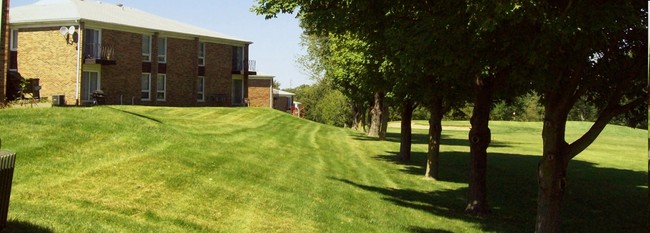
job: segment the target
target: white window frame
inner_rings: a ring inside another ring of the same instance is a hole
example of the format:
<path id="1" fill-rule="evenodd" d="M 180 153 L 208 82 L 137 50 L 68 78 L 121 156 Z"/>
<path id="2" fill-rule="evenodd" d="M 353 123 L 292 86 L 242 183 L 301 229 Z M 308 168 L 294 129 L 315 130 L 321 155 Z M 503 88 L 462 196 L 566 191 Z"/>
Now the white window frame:
<path id="1" fill-rule="evenodd" d="M 142 45 L 143 53 L 142 51 L 143 62 L 151 62 L 152 41 L 152 36 L 150 35 L 141 35 L 143 36 L 142 41 Z M 145 52 L 145 43 L 144 42 L 147 37 L 148 39 L 148 48 L 146 48 L 148 51 L 149 52 Z"/>
<path id="2" fill-rule="evenodd" d="M 167 63 L 167 48 L 168 38 L 164 37 L 159 37 L 158 40 L 158 63 Z M 162 48 L 162 52 L 161 50 Z"/>
<path id="3" fill-rule="evenodd" d="M 203 76 L 199 76 L 197 79 L 197 101 L 200 102 L 205 102 L 205 77 Z"/>
<path id="4" fill-rule="evenodd" d="M 93 102 L 92 95 L 93 92 L 97 90 L 101 90 L 101 72 L 97 70 L 84 70 L 82 73 L 82 78 L 81 76 L 82 81 L 81 86 L 82 84 L 81 99 L 82 103 L 88 103 Z M 84 86 L 88 84 L 84 82 L 84 77 L 83 79 L 85 73 L 95 73 L 97 76 L 97 85 L 96 90 L 88 90 L 87 89 L 88 93 L 86 93 L 82 90 L 86 89 Z M 84 95 L 88 94 L 87 95 L 87 96 Z"/>
<path id="5" fill-rule="evenodd" d="M 167 81 L 166 74 L 159 74 L 157 75 L 156 84 L 156 100 L 159 101 L 166 101 L 167 99 L 166 91 L 167 87 L 166 82 Z M 163 79 L 162 88 L 161 90 L 161 86 L 158 80 L 162 78 Z M 159 94 L 163 94 L 162 95 L 163 98 L 159 98 Z"/>
<path id="6" fill-rule="evenodd" d="M 87 57 L 85 58 L 101 59 L 102 57 L 102 50 L 101 46 L 102 42 L 102 31 L 101 29 L 87 28 L 85 29 L 84 30 L 84 49 L 88 49 L 85 47 L 89 45 L 88 41 L 85 41 L 85 34 L 89 32 L 87 31 L 92 31 L 97 33 L 96 36 L 96 41 L 92 41 L 97 43 L 91 43 L 95 45 L 90 49 L 95 50 L 92 53 L 93 57 Z M 88 54 L 88 51 L 84 51 L 84 53 Z"/>
<path id="7" fill-rule="evenodd" d="M 10 43 L 10 51 L 17 51 L 18 49 L 18 35 L 19 31 L 14 29 L 15 30 L 11 30 Z"/>
<path id="8" fill-rule="evenodd" d="M 141 78 L 141 100 L 144 101 L 151 101 L 151 73 L 142 73 Z M 148 79 L 148 86 L 146 90 L 144 89 L 142 89 L 142 79 L 146 79 L 144 78 Z M 148 96 L 148 98 L 142 98 L 142 93 L 143 93 L 146 92 Z"/>
<path id="9" fill-rule="evenodd" d="M 231 83 L 233 90 L 231 95 L 232 97 L 232 101 L 231 101 L 233 105 L 241 105 L 245 104 L 244 95 L 244 83 L 242 78 L 233 78 L 232 81 L 232 85 Z M 235 82 L 237 81 L 241 81 L 241 96 L 237 96 L 234 94 L 236 93 L 234 89 L 235 87 Z M 241 102 L 237 102 L 235 101 L 239 99 L 241 100 Z M 242 97 L 240 98 L 238 97 Z"/>
<path id="10" fill-rule="evenodd" d="M 245 52 L 244 47 L 239 46 L 235 46 L 233 52 L 233 71 L 243 71 L 244 69 L 244 59 L 244 54 Z"/>
<path id="11" fill-rule="evenodd" d="M 206 54 L 206 43 L 204 42 L 199 42 L 198 61 L 198 65 L 203 67 L 205 64 L 206 58 L 205 60 Z"/>

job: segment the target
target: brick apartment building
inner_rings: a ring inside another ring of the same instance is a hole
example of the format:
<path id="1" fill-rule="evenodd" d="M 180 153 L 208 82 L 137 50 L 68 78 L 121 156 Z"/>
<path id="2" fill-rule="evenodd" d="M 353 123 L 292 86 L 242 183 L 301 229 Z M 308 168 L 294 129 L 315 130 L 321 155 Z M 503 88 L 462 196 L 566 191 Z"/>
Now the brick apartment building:
<path id="1" fill-rule="evenodd" d="M 257 76 L 254 70 L 254 62 L 247 59 L 250 42 L 157 16 L 119 4 L 104 3 L 91 0 L 42 0 L 33 4 L 11 9 L 10 22 L 10 70 L 19 72 L 23 78 L 39 78 L 40 97 L 63 96 L 67 105 L 81 105 L 89 103 L 93 100 L 92 94 L 98 89 L 104 93 L 106 104 L 125 104 L 175 106 L 239 106 L 247 103 L 253 106 L 273 106 L 271 88 L 273 76 Z"/>

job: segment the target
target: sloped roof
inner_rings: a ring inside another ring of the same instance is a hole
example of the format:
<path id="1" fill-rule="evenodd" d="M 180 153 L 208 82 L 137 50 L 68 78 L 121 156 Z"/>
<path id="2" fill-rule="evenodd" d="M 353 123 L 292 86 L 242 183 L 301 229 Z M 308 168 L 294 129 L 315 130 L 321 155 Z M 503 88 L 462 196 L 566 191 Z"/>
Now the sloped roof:
<path id="1" fill-rule="evenodd" d="M 246 44 L 251 44 L 252 42 L 215 32 L 162 17 L 120 4 L 106 3 L 93 0 L 42 0 L 32 4 L 13 8 L 12 7 L 9 15 L 11 24 L 51 23 L 57 22 L 80 21 L 92 21 L 155 31 L 177 33 L 194 36 L 221 39 Z"/>
<path id="2" fill-rule="evenodd" d="M 273 89 L 273 93 L 274 95 L 285 96 L 295 96 L 295 94 L 290 92 L 283 91 L 281 90 Z"/>

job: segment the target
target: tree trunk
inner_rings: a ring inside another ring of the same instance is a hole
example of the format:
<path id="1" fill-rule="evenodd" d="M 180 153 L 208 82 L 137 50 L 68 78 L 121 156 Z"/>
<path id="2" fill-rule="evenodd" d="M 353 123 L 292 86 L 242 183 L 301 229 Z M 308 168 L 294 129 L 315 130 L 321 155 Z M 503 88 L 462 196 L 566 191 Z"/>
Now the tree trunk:
<path id="1" fill-rule="evenodd" d="M 564 195 L 567 185 L 567 178 L 566 178 L 568 163 L 571 158 L 567 152 L 568 146 L 565 140 L 565 130 L 567 114 L 552 114 L 553 110 L 549 109 L 545 115 L 545 120 L 542 133 L 543 141 L 543 156 L 538 167 L 538 199 L 536 227 L 536 232 L 540 233 L 555 232 L 560 232 L 561 218 L 561 209 Z"/>
<path id="2" fill-rule="evenodd" d="M 382 102 L 382 108 L 381 125 L 379 135 L 379 140 L 385 140 L 387 135 L 387 131 L 389 118 L 389 108 L 387 104 L 385 104 L 385 100 L 383 101 Z"/>
<path id="3" fill-rule="evenodd" d="M 374 100 L 371 111 L 371 118 L 370 127 L 368 132 L 368 136 L 373 137 L 378 137 L 382 140 L 381 136 L 382 122 L 384 111 L 383 113 L 384 107 L 384 93 L 380 91 L 374 93 Z"/>
<path id="4" fill-rule="evenodd" d="M 489 123 L 490 109 L 492 100 L 493 84 L 493 77 L 488 77 L 484 78 L 477 78 L 476 85 L 476 94 L 474 103 L 474 107 L 471 119 L 471 129 L 469 133 L 471 173 L 470 173 L 468 203 L 466 208 L 466 212 L 473 215 L 483 216 L 489 214 L 490 210 L 487 201 L 487 149 L 491 141 L 491 133 L 489 127 Z"/>
<path id="5" fill-rule="evenodd" d="M 398 160 L 403 161 L 410 161 L 411 159 L 412 130 L 411 125 L 411 121 L 414 107 L 413 101 L 409 99 L 403 100 L 401 111 L 401 137 L 400 150 Z"/>
<path id="6" fill-rule="evenodd" d="M 372 110 L 374 109 L 373 107 L 373 103 L 371 103 L 369 108 L 367 109 L 366 110 L 364 114 L 365 114 L 366 129 L 366 133 L 369 135 L 370 134 L 370 130 L 372 126 L 372 115 L 373 117 Z"/>
<path id="7" fill-rule="evenodd" d="M 352 104 L 353 117 L 352 126 L 351 126 L 354 130 L 359 131 L 363 131 L 365 130 L 364 113 L 364 108 L 362 104 Z"/>
<path id="8" fill-rule="evenodd" d="M 565 133 L 566 123 L 570 110 L 574 105 L 577 98 L 567 99 L 567 96 L 547 94 L 545 95 L 549 97 L 545 105 L 545 119 L 542 132 L 543 146 L 543 156 L 538 167 L 538 203 L 536 227 L 536 232 L 559 232 L 561 223 L 561 210 L 564 194 L 568 186 L 567 177 L 567 170 L 569 161 L 590 146 L 612 118 L 625 112 L 630 110 L 632 107 L 642 103 L 645 98 L 639 98 L 621 106 L 617 103 L 620 101 L 621 96 L 614 95 L 608 100 L 609 104 L 599 115 L 598 118 L 586 133 L 569 145 L 565 140 Z"/>
<path id="9" fill-rule="evenodd" d="M 429 125 L 428 150 L 427 155 L 427 165 L 425 173 L 425 177 L 431 179 L 435 180 L 439 180 L 439 164 L 440 152 L 441 134 L 442 128 L 441 124 L 443 113 L 442 98 L 439 96 L 433 96 L 430 102 L 429 110 L 430 114 Z"/>

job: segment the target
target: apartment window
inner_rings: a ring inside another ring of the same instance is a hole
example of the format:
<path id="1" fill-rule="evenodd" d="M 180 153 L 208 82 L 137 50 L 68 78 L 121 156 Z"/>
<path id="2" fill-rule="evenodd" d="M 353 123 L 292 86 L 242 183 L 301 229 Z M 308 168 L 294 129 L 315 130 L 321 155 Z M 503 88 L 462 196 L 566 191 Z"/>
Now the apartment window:
<path id="1" fill-rule="evenodd" d="M 165 101 L 166 99 L 166 75 L 164 74 L 158 74 L 157 79 L 157 92 L 156 99 L 159 101 Z"/>
<path id="2" fill-rule="evenodd" d="M 205 66 L 205 52 L 206 46 L 204 42 L 200 42 L 199 44 L 199 48 L 198 55 L 199 53 L 199 58 L 198 62 L 199 66 Z"/>
<path id="3" fill-rule="evenodd" d="M 200 102 L 204 102 L 205 100 L 204 95 L 204 91 L 205 85 L 204 87 L 205 81 L 205 77 L 201 76 L 199 76 L 197 80 L 197 100 Z"/>
<path id="4" fill-rule="evenodd" d="M 150 62 L 151 60 L 151 49 L 152 45 L 151 41 L 152 39 L 150 35 L 143 35 L 142 40 L 142 61 L 145 62 Z"/>
<path id="5" fill-rule="evenodd" d="M 90 29 L 85 29 L 84 34 L 84 57 L 87 58 L 101 59 L 101 34 L 100 30 Z"/>
<path id="6" fill-rule="evenodd" d="M 144 101 L 150 101 L 151 99 L 151 74 L 149 73 L 143 73 L 141 77 L 141 100 Z"/>
<path id="7" fill-rule="evenodd" d="M 167 59 L 166 60 L 167 50 L 167 38 L 163 37 L 159 37 L 158 40 L 158 62 L 161 63 L 166 63 Z"/>
<path id="8" fill-rule="evenodd" d="M 235 105 L 239 105 L 243 104 L 243 88 L 244 88 L 242 79 L 233 79 L 232 82 L 232 103 Z"/>
<path id="9" fill-rule="evenodd" d="M 244 62 L 244 48 L 242 47 L 233 47 L 233 55 L 232 57 L 233 71 L 242 71 L 244 67 L 243 68 Z"/>
<path id="10" fill-rule="evenodd" d="M 18 49 L 18 30 L 11 30 L 10 47 L 11 51 L 17 51 Z"/>

